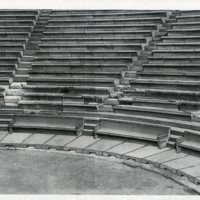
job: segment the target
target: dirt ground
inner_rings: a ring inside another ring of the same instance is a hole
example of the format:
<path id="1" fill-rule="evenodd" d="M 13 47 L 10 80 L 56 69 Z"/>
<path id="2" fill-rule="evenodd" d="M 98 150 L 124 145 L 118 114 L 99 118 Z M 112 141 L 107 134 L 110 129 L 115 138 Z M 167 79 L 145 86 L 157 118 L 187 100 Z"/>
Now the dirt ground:
<path id="1" fill-rule="evenodd" d="M 82 155 L 65 154 L 53 152 L 24 151 L 4 150 L 0 150 L 0 193 L 3 194 L 110 194 L 155 195 L 157 194 L 162 195 L 191 195 L 196 193 L 192 192 L 175 182 L 160 175 L 138 168 L 132 168 L 123 164 Z"/>

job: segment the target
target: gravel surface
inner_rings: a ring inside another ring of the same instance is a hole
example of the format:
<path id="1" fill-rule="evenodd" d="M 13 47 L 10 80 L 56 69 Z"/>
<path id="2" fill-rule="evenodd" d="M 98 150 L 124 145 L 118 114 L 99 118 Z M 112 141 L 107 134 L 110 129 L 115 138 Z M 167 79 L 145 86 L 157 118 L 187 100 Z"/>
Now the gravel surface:
<path id="1" fill-rule="evenodd" d="M 162 195 L 188 195 L 197 194 L 179 184 L 158 174 L 138 168 L 134 168 L 115 162 L 77 154 L 78 155 L 45 151 L 42 152 L 38 151 L 26 151 L 0 150 L 0 193 L 3 194 L 110 194 L 155 195 L 157 194 Z"/>

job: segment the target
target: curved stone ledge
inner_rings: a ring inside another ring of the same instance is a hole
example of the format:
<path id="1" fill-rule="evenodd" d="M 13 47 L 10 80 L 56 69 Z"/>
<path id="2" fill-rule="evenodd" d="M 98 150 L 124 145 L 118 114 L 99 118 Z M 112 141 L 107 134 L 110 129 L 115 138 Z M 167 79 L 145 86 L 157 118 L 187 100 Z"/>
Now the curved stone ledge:
<path id="1" fill-rule="evenodd" d="M 74 151 L 78 153 L 89 154 L 94 154 L 100 156 L 109 157 L 113 156 L 117 158 L 122 159 L 126 163 L 130 161 L 135 161 L 142 164 L 153 166 L 160 169 L 165 173 L 169 172 L 176 175 L 180 177 L 182 176 L 187 178 L 191 182 L 197 185 L 196 188 L 200 190 L 199 183 L 200 185 L 200 157 L 184 153 L 178 153 L 173 149 L 168 148 L 160 149 L 156 146 L 150 145 L 146 143 L 137 141 L 132 142 L 119 140 L 115 140 L 108 138 L 99 138 L 95 139 L 90 136 L 82 136 L 78 137 L 70 135 L 37 134 L 23 133 L 13 133 L 5 136 L 0 142 L 0 147 L 4 149 L 7 148 L 15 149 L 29 147 L 33 147 L 37 149 L 51 149 L 63 151 Z"/>

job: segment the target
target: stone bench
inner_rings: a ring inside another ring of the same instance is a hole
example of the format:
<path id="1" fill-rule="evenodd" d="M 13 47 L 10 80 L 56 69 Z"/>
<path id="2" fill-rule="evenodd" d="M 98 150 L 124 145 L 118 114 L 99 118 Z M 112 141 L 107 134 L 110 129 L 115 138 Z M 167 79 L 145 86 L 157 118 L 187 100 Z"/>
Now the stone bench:
<path id="1" fill-rule="evenodd" d="M 6 39 L 15 38 L 27 38 L 31 35 L 30 34 L 29 32 L 14 32 L 12 31 L 8 32 L 4 32 L 0 31 L 0 37 L 3 38 L 8 38 Z"/>
<path id="2" fill-rule="evenodd" d="M 148 64 L 143 64 L 143 67 L 144 71 L 149 71 L 147 72 L 153 71 L 170 72 L 200 72 L 200 65 L 198 64 L 169 64 L 151 63 L 153 64 L 146 63 Z"/>
<path id="3" fill-rule="evenodd" d="M 9 63 L 14 64 L 19 62 L 19 58 L 13 57 L 1 57 L 0 55 L 0 64 L 5 64 Z"/>
<path id="4" fill-rule="evenodd" d="M 115 51 L 111 50 L 99 50 L 91 51 L 83 50 L 59 51 L 50 51 L 40 50 L 35 53 L 36 57 L 62 57 L 60 58 L 66 57 L 70 57 L 68 56 L 75 57 L 110 57 L 117 56 L 122 57 L 126 57 L 130 56 L 132 57 L 136 57 L 138 53 L 136 52 L 138 51 L 128 50 L 119 50 Z"/>
<path id="5" fill-rule="evenodd" d="M 32 20 L 6 20 L 8 19 L 4 20 L 3 21 L 0 17 L 0 26 L 15 26 L 19 25 L 26 26 L 33 26 L 35 22 Z"/>
<path id="6" fill-rule="evenodd" d="M 21 115 L 14 115 L 12 120 L 10 124 L 9 125 L 9 133 L 11 134 L 14 132 L 38 133 L 50 133 L 57 134 L 55 133 L 62 134 L 71 134 L 76 135 L 78 136 L 82 134 L 82 131 L 84 124 L 83 118 L 77 117 L 57 116 L 37 115 L 28 115 L 25 114 Z"/>
<path id="7" fill-rule="evenodd" d="M 157 99 L 141 97 L 142 98 L 131 97 L 125 96 L 120 98 L 119 97 L 119 101 L 120 105 L 125 105 L 142 106 L 154 107 L 163 108 L 167 108 L 177 110 L 177 105 L 176 101 L 171 100 Z"/>
<path id="8" fill-rule="evenodd" d="M 70 50 L 71 52 L 72 48 L 74 50 L 94 50 L 100 49 L 103 50 L 142 50 L 142 45 L 140 44 L 105 44 L 94 43 L 92 44 L 57 44 L 53 43 L 51 44 L 39 44 L 40 51 L 41 50 L 52 50 L 50 51 L 57 50 Z"/>
<path id="9" fill-rule="evenodd" d="M 22 56 L 22 51 L 2 51 L 1 49 L 0 53 L 0 57 L 17 57 L 17 58 Z"/>
<path id="10" fill-rule="evenodd" d="M 130 37 L 132 36 L 147 37 L 151 37 L 152 35 L 152 31 L 148 30 L 144 30 L 126 31 L 127 30 L 121 31 L 65 31 L 59 32 L 55 30 L 56 31 L 44 31 L 43 33 L 45 37 L 55 37 L 59 38 L 68 37 L 87 37 L 113 37 L 130 36 Z"/>
<path id="11" fill-rule="evenodd" d="M 33 28 L 30 26 L 0 26 L 0 32 L 31 32 Z"/>
<path id="12" fill-rule="evenodd" d="M 122 78 L 122 76 L 121 71 L 111 72 L 107 71 L 93 72 L 83 71 L 85 70 L 78 72 L 72 72 L 74 73 L 68 72 L 64 72 L 56 71 L 56 69 L 54 69 L 55 71 L 48 70 L 44 71 L 43 70 L 39 70 L 35 69 L 37 70 L 31 70 L 31 72 L 29 72 L 30 77 L 44 77 L 44 78 L 53 76 L 57 76 L 65 78 L 103 78 L 118 79 Z"/>
<path id="13" fill-rule="evenodd" d="M 29 77 L 27 80 L 28 84 L 40 85 L 45 84 L 51 86 L 72 86 L 100 86 L 109 87 L 113 87 L 119 83 L 119 81 L 114 79 L 98 78 L 70 78 L 66 79 L 61 77 L 62 78 L 49 77 L 48 79 L 47 76 L 44 80 L 42 77 Z"/>
<path id="14" fill-rule="evenodd" d="M 19 16 L 23 15 L 22 16 L 27 14 L 30 15 L 37 15 L 39 11 L 35 10 L 23 10 L 25 9 L 18 10 L 14 10 L 10 9 L 2 10 L 1 8 L 0 13 L 0 15 L 6 15 L 4 16 L 11 15 L 21 15 Z"/>
<path id="15" fill-rule="evenodd" d="M 178 60 L 182 57 L 183 58 L 188 58 L 188 60 L 191 56 L 191 60 L 195 56 L 200 56 L 200 50 L 192 49 L 183 50 L 179 49 L 180 50 L 152 50 L 152 53 L 154 57 L 162 56 L 162 57 L 164 60 L 167 56 L 167 58 L 171 56 L 171 58 L 175 59 L 176 56 L 177 59 Z M 184 56 L 189 56 L 187 57 L 183 57 Z M 150 59 L 153 57 L 149 57 Z M 179 57 L 180 55 L 181 57 Z"/>
<path id="16" fill-rule="evenodd" d="M 5 71 L 3 70 L 8 71 L 13 71 L 17 68 L 16 64 L 0 64 L 0 71 L 2 70 Z"/>
<path id="17" fill-rule="evenodd" d="M 23 20 L 21 21 L 26 20 L 36 20 L 36 15 L 34 14 L 22 14 L 18 15 L 12 14 L 2 15 L 0 12 L 0 19 L 3 20 Z"/>
<path id="18" fill-rule="evenodd" d="M 130 82 L 130 84 L 132 88 L 145 89 L 158 89 L 171 90 L 175 90 L 192 91 L 200 91 L 200 81 L 188 81 L 184 80 L 179 81 L 175 80 L 168 80 L 144 79 L 131 79 Z"/>
<path id="19" fill-rule="evenodd" d="M 117 113 L 129 115 L 136 115 L 149 116 L 161 118 L 174 119 L 187 121 L 191 121 L 191 114 L 182 112 L 182 111 L 168 109 L 167 107 L 165 108 L 158 108 L 157 106 L 153 107 L 149 107 L 146 105 L 141 106 L 129 105 L 117 105 L 113 107 L 114 113 Z"/>
<path id="20" fill-rule="evenodd" d="M 195 49 L 195 48 L 199 49 L 200 45 L 200 43 L 192 42 L 187 42 L 189 43 L 183 42 L 184 43 L 178 42 L 180 43 L 158 43 L 157 45 L 159 50 L 160 49 Z"/>
<path id="21" fill-rule="evenodd" d="M 37 92 L 55 93 L 63 93 L 68 94 L 85 95 L 89 94 L 102 95 L 106 95 L 110 94 L 111 91 L 113 91 L 113 89 L 108 87 L 104 87 L 86 86 L 53 86 L 45 84 L 39 85 L 23 85 L 22 83 L 22 87 L 24 90 L 24 92 L 34 92 L 39 93 Z"/>
<path id="22" fill-rule="evenodd" d="M 92 57 L 78 57 L 80 56 L 74 57 L 70 57 L 71 56 L 67 57 L 34 57 L 35 63 L 50 64 L 54 63 L 57 64 L 57 63 L 61 63 L 65 64 L 66 62 L 75 63 L 94 63 L 117 63 L 122 64 L 127 63 L 131 63 L 133 59 L 130 55 L 130 57 L 127 56 L 127 57 L 118 56 L 114 57 L 115 56 L 109 57 Z"/>
<path id="23" fill-rule="evenodd" d="M 62 19 L 69 18 L 78 18 L 80 19 L 84 17 L 85 18 L 104 18 L 115 18 L 130 17 L 135 17 L 139 18 L 146 17 L 156 17 L 154 16 L 161 17 L 165 17 L 169 14 L 165 11 L 154 11 L 148 12 L 150 11 L 144 12 L 139 12 L 131 11 L 133 12 L 129 12 L 113 13 L 101 13 L 103 14 L 95 13 L 84 13 L 86 14 L 80 13 L 66 13 L 68 12 L 62 13 L 63 12 L 54 13 L 54 12 L 50 14 L 50 17 L 53 18 L 64 18 Z"/>
<path id="24" fill-rule="evenodd" d="M 169 133 L 169 128 L 164 126 L 160 126 L 152 124 L 138 122 L 108 119 L 100 119 L 99 123 L 95 128 L 94 133 L 95 137 L 104 135 L 109 136 L 119 137 L 123 138 L 132 139 L 144 140 L 158 143 L 158 146 L 161 148 L 165 147 L 168 139 Z"/>
<path id="25" fill-rule="evenodd" d="M 132 23 L 140 24 L 140 23 L 144 24 L 154 23 L 159 24 L 163 22 L 162 18 L 160 17 L 145 17 L 143 18 L 116 18 L 118 19 L 113 18 L 107 19 L 103 18 L 95 19 L 92 18 L 88 20 L 89 19 L 81 19 L 83 20 L 77 19 L 67 19 L 63 20 L 57 19 L 51 19 L 48 21 L 48 25 L 58 25 L 75 24 L 79 25 L 88 24 L 134 24 Z"/>
<path id="26" fill-rule="evenodd" d="M 193 81 L 196 80 L 200 80 L 200 72 L 186 72 L 188 71 L 184 72 L 185 71 L 179 72 L 170 72 L 154 71 L 146 71 L 142 72 L 137 72 L 137 75 L 140 80 L 140 78 L 145 79 L 143 78 L 151 79 L 149 78 L 154 79 L 160 79 L 165 80 L 163 79 L 170 80 L 189 80 Z"/>
<path id="27" fill-rule="evenodd" d="M 176 42 L 180 42 L 178 41 L 183 42 L 198 42 L 199 44 L 200 40 L 200 37 L 198 36 L 191 36 L 193 35 L 189 36 L 191 35 L 186 36 L 182 36 L 176 35 L 178 36 L 162 36 L 162 41 L 165 42 L 171 42 L 169 43 Z"/>
<path id="28" fill-rule="evenodd" d="M 25 38 L 0 38 L 1 45 L 2 44 L 11 44 L 15 43 L 16 44 L 26 44 L 27 43 L 27 39 Z"/>
<path id="29" fill-rule="evenodd" d="M 73 73 L 77 73 L 83 71 L 91 73 L 100 72 L 119 72 L 123 71 L 128 70 L 128 66 L 125 64 L 111 64 L 99 63 L 85 64 L 87 63 L 81 64 L 70 63 L 56 64 L 49 64 L 33 63 L 32 66 L 33 70 L 35 70 L 43 72 L 48 72 Z"/>
<path id="30" fill-rule="evenodd" d="M 184 55 L 179 56 L 173 55 L 175 56 L 153 56 L 148 58 L 150 64 L 153 63 L 169 63 L 186 64 L 190 64 L 191 62 L 191 64 L 195 63 L 193 64 L 198 64 L 200 61 L 200 56 L 191 56 L 187 55 L 189 56 L 182 54 Z M 184 56 L 186 57 L 183 57 Z"/>
<path id="31" fill-rule="evenodd" d="M 58 25 L 47 25 L 45 28 L 46 31 L 55 31 L 53 30 L 60 31 L 69 31 L 74 30 L 78 31 L 81 30 L 85 30 L 89 31 L 92 30 L 99 31 L 116 30 L 157 30 L 157 25 L 155 24 L 120 24 L 99 25 L 93 24 L 95 25 L 62 25 L 64 26 Z"/>
<path id="32" fill-rule="evenodd" d="M 71 38 L 65 37 L 59 38 L 52 36 L 51 37 L 47 37 L 41 38 L 41 43 L 49 42 L 64 43 L 84 43 L 115 43 L 146 43 L 149 38 L 143 37 L 123 37 L 125 36 L 119 37 L 88 37 L 80 38 L 82 37 Z"/>
<path id="33" fill-rule="evenodd" d="M 189 36 L 193 35 L 194 36 L 199 36 L 200 30 L 200 29 L 170 29 L 172 30 L 167 30 L 169 36 L 177 36 L 175 35 Z"/>
<path id="34" fill-rule="evenodd" d="M 1 50 L 8 50 L 19 51 L 23 51 L 25 49 L 25 45 L 23 44 L 1 44 L 0 49 Z"/>
<path id="35" fill-rule="evenodd" d="M 174 28 L 181 29 L 181 28 L 186 29 L 199 28 L 200 27 L 200 23 L 199 22 L 195 22 L 189 21 L 191 22 L 181 22 L 171 23 L 173 29 Z"/>
<path id="36" fill-rule="evenodd" d="M 134 89 L 130 88 L 132 89 L 125 89 L 124 91 L 125 95 L 129 96 L 140 97 L 157 98 L 164 99 L 179 100 L 192 101 L 199 101 L 200 99 L 200 92 L 194 91 L 189 91 L 191 90 L 186 91 L 182 90 L 175 90 L 157 89 L 143 89 Z"/>
<path id="37" fill-rule="evenodd" d="M 193 150 L 199 152 L 200 152 L 200 132 L 190 130 L 186 130 L 185 132 L 184 130 L 184 135 L 182 139 L 176 143 L 176 148 L 180 153 L 181 149 L 186 149 Z"/>
<path id="38" fill-rule="evenodd" d="M 200 19 L 200 15 L 198 14 L 194 14 L 196 15 L 188 15 L 176 16 L 177 21 L 180 22 L 192 22 L 199 21 Z"/>

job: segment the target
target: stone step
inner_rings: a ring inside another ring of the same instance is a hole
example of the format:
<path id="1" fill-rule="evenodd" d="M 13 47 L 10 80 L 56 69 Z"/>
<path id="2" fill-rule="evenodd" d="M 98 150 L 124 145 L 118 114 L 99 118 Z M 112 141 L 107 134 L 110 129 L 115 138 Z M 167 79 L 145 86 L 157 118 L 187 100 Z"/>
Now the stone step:
<path id="1" fill-rule="evenodd" d="M 133 79 L 129 81 L 131 82 L 130 83 L 131 87 L 141 89 L 139 88 L 148 89 L 161 89 L 161 88 L 165 90 L 179 90 L 195 92 L 195 91 L 199 91 L 200 87 L 199 88 L 200 82 L 198 81 L 190 81 L 166 80 L 159 80 L 153 79 L 155 80 L 147 79 Z"/>
<path id="2" fill-rule="evenodd" d="M 2 71 L 1 69 L 0 73 L 0 77 L 5 77 L 9 78 L 14 77 L 12 76 L 16 73 L 15 72 L 14 70 L 9 70 L 5 71 L 7 70 Z"/>
<path id="3" fill-rule="evenodd" d="M 129 96 L 140 97 L 156 98 L 165 99 L 177 100 L 192 101 L 199 101 L 200 97 L 200 93 L 196 91 L 178 90 L 154 89 L 149 89 L 145 88 L 147 89 L 128 89 L 124 90 L 125 95 Z"/>
<path id="4" fill-rule="evenodd" d="M 28 85 L 41 85 L 58 86 L 95 86 L 113 87 L 120 82 L 116 79 L 102 78 L 68 78 L 66 79 L 57 77 L 51 78 L 47 78 L 43 79 L 40 77 L 29 77 L 27 81 Z"/>
<path id="5" fill-rule="evenodd" d="M 190 73 L 200 72 L 199 69 L 200 69 L 200 65 L 198 64 L 159 64 L 153 63 L 155 64 L 143 64 L 143 67 L 144 71 L 151 71 L 149 72 L 154 71 L 171 72 L 192 72 Z"/>
<path id="6" fill-rule="evenodd" d="M 142 50 L 142 48 L 141 44 L 113 44 L 109 43 L 105 44 L 106 43 L 102 44 L 97 43 L 89 44 L 58 44 L 52 43 L 54 44 L 39 44 L 40 51 L 41 50 L 52 50 L 50 51 L 57 50 L 73 50 L 71 49 L 78 50 L 95 50 L 99 49 L 104 50 L 108 49 L 125 50 Z"/>
<path id="7" fill-rule="evenodd" d="M 200 54 L 200 50 L 198 49 L 189 49 L 185 50 L 180 49 L 176 50 L 152 50 L 152 52 L 153 56 L 158 57 L 158 56 L 160 57 L 164 57 L 163 60 L 165 57 L 169 57 L 169 56 L 173 58 L 175 58 L 176 55 L 178 60 L 180 56 L 181 59 L 182 57 L 186 58 L 188 57 L 184 57 L 186 56 L 190 56 L 188 58 L 190 58 L 191 56 L 191 60 L 194 56 L 199 56 Z"/>
<path id="8" fill-rule="evenodd" d="M 200 37 L 198 36 L 191 36 L 193 35 L 189 36 L 191 35 L 186 36 L 178 35 L 176 36 L 162 36 L 162 41 L 165 43 L 170 42 L 168 43 L 176 42 L 174 43 L 181 42 L 200 42 Z"/>
<path id="9" fill-rule="evenodd" d="M 123 37 L 96 37 L 92 38 L 92 37 L 77 38 L 71 37 L 73 38 L 63 38 L 65 37 L 60 38 L 54 37 L 47 37 L 41 38 L 41 41 L 42 43 L 47 42 L 65 43 L 107 43 L 105 42 L 114 43 L 146 43 L 148 38 L 144 37 L 125 37 L 121 36 Z"/>
<path id="10" fill-rule="evenodd" d="M 198 22 L 200 18 L 200 15 L 199 14 L 195 14 L 193 15 L 186 15 L 176 16 L 177 21 L 180 22 L 196 22 L 197 21 Z"/>
<path id="11" fill-rule="evenodd" d="M 2 39 L 5 38 L 9 39 L 12 38 L 23 38 L 24 39 L 29 37 L 30 35 L 30 33 L 26 32 L 11 32 L 13 31 L 8 32 L 4 32 L 0 31 L 0 36 Z"/>
<path id="12" fill-rule="evenodd" d="M 31 32 L 33 28 L 30 26 L 0 26 L 0 32 L 17 32 L 15 33 L 20 32 Z"/>
<path id="13" fill-rule="evenodd" d="M 104 87 L 80 86 L 58 86 L 40 85 L 22 85 L 22 87 L 24 90 L 24 92 L 50 92 L 71 94 L 82 95 L 92 94 L 99 95 L 107 95 L 113 90 L 112 88 Z"/>
<path id="14" fill-rule="evenodd" d="M 175 56 L 177 55 L 171 56 L 167 56 L 168 55 L 164 56 L 152 56 L 148 58 L 150 64 L 153 63 L 166 63 L 173 64 L 171 63 L 184 64 L 198 64 L 200 61 L 200 56 L 190 56 L 185 55 L 177 56 L 179 55 Z"/>
<path id="15" fill-rule="evenodd" d="M 30 20 L 36 20 L 36 15 L 32 14 L 22 14 L 18 15 L 12 14 L 2 15 L 0 12 L 0 19 L 3 20 L 15 20 L 19 21 Z"/>
<path id="16" fill-rule="evenodd" d="M 143 24 L 155 23 L 158 24 L 163 23 L 163 18 L 161 17 L 146 17 L 141 18 L 106 18 L 102 18 L 95 19 L 97 18 L 83 19 L 85 18 L 79 19 L 63 19 L 65 20 L 57 19 L 52 19 L 48 20 L 48 25 L 60 25 L 75 24 L 79 25 L 88 24 L 135 24 L 133 23 L 140 24 L 140 23 Z"/>
<path id="17" fill-rule="evenodd" d="M 157 46 L 158 44 L 158 49 L 199 49 L 200 47 L 200 43 L 192 42 L 186 42 L 188 43 L 184 42 L 185 43 L 178 42 L 180 43 L 158 43 Z"/>
<path id="18" fill-rule="evenodd" d="M 171 36 L 178 36 L 176 35 L 182 36 L 180 35 L 185 36 L 198 36 L 200 31 L 200 29 L 195 29 L 197 28 L 193 29 L 187 29 L 183 28 L 185 29 L 175 29 L 167 30 L 168 35 Z"/>
<path id="19" fill-rule="evenodd" d="M 63 79 L 70 78 L 103 78 L 120 79 L 122 76 L 120 71 L 112 72 L 89 72 L 85 71 L 81 72 L 73 72 L 75 73 L 68 72 L 64 73 L 60 72 L 51 72 L 40 70 L 31 70 L 29 73 L 30 76 L 33 77 L 41 78 L 56 77 L 65 78 Z M 1 77 L 1 73 L 0 75 Z"/>
<path id="20" fill-rule="evenodd" d="M 68 18 L 73 19 L 77 18 L 78 19 L 82 19 L 84 16 L 85 20 L 87 18 L 91 19 L 89 18 L 115 18 L 130 17 L 128 18 L 133 17 L 139 18 L 148 17 L 166 17 L 168 15 L 167 12 L 163 11 L 140 12 L 136 12 L 132 11 L 134 12 L 130 12 L 112 13 L 101 13 L 103 14 L 95 13 L 85 13 L 87 14 L 77 13 L 72 14 L 70 13 L 53 13 L 49 15 L 50 17 L 54 19 L 61 18 L 63 19 Z"/>
<path id="21" fill-rule="evenodd" d="M 35 21 L 31 20 L 7 20 L 9 19 L 3 20 L 0 18 L 0 26 L 19 26 L 17 25 L 26 26 L 33 26 L 35 23 Z"/>
<path id="22" fill-rule="evenodd" d="M 32 66 L 33 70 L 39 70 L 48 72 L 73 73 L 71 74 L 76 73 L 82 72 L 81 71 L 90 73 L 101 72 L 118 72 L 123 71 L 128 69 L 128 66 L 125 64 L 113 64 L 97 63 L 85 64 L 87 63 L 79 64 L 72 63 L 54 64 L 39 64 L 33 63 Z"/>
<path id="23" fill-rule="evenodd" d="M 127 31 L 128 30 L 120 31 L 113 30 L 111 31 L 67 31 L 57 32 L 59 31 L 50 32 L 44 31 L 43 33 L 45 37 L 55 37 L 59 38 L 66 37 L 72 38 L 70 37 L 80 37 L 84 38 L 95 37 L 124 37 L 122 36 L 131 37 L 135 36 L 144 37 L 151 37 L 152 35 L 152 31 L 147 30 L 143 30 Z"/>
<path id="24" fill-rule="evenodd" d="M 63 106 L 63 111 L 75 111 L 90 112 L 97 112 L 98 110 L 98 104 L 88 104 L 74 103 L 76 104 L 72 103 L 64 103 Z"/>
<path id="25" fill-rule="evenodd" d="M 26 47 L 22 44 L 7 44 L 9 45 L 5 44 L 1 44 L 0 49 L 1 50 L 6 50 L 19 51 L 23 51 L 25 48 Z"/>
<path id="26" fill-rule="evenodd" d="M 170 119 L 174 119 L 186 121 L 191 121 L 191 115 L 183 112 L 182 111 L 178 111 L 166 108 L 151 107 L 143 106 L 124 105 L 118 105 L 113 107 L 115 113 L 118 113 L 131 115 L 135 115 L 150 116 L 164 118 Z"/>
<path id="27" fill-rule="evenodd" d="M 0 58 L 5 57 L 17 57 L 18 58 L 22 56 L 23 52 L 21 51 L 11 51 L 13 50 L 9 51 L 2 51 L 1 49 L 0 54 Z"/>
<path id="28" fill-rule="evenodd" d="M 129 56 L 136 57 L 138 53 L 136 52 L 138 51 L 128 50 L 119 50 L 115 51 L 111 50 L 110 51 L 108 50 L 102 51 L 104 50 L 94 50 L 96 51 L 89 50 L 91 51 L 84 50 L 80 50 L 72 51 L 74 50 L 66 51 L 50 51 L 40 50 L 36 52 L 36 58 L 39 57 L 48 57 L 46 58 L 52 57 L 56 58 L 58 57 L 62 57 L 66 56 L 67 57 L 72 56 L 72 57 L 76 56 L 80 56 L 80 57 L 84 56 L 88 57 L 90 56 L 99 57 L 103 56 L 106 57 L 119 56 L 123 57 L 122 56 L 126 57 Z"/>
<path id="29" fill-rule="evenodd" d="M 27 10 L 21 9 L 17 10 L 8 9 L 4 10 L 0 10 L 0 15 L 6 16 L 9 15 L 23 16 L 26 15 L 24 16 L 29 15 L 37 15 L 38 13 L 38 11 L 36 10 Z"/>
<path id="30" fill-rule="evenodd" d="M 18 44 L 26 44 L 27 42 L 27 38 L 0 38 L 1 45 L 2 44 L 8 44 L 6 45 L 11 44 L 12 46 L 13 43 Z"/>
<path id="31" fill-rule="evenodd" d="M 50 58 L 42 57 L 35 57 L 34 59 L 36 64 L 55 64 L 59 64 L 63 63 L 64 65 L 67 61 L 68 62 L 76 64 L 82 64 L 89 63 L 87 64 L 93 63 L 98 64 L 96 63 L 115 64 L 117 63 L 122 64 L 130 63 L 134 60 L 133 59 L 130 55 L 130 57 L 118 57 L 120 56 L 112 57 L 82 57 L 76 56 L 78 57 L 48 57 Z"/>
<path id="32" fill-rule="evenodd" d="M 200 80 L 200 72 L 167 72 L 151 71 L 147 71 L 142 72 L 137 72 L 137 75 L 139 79 L 153 79 L 170 80 L 182 80 L 195 81 Z"/>
<path id="33" fill-rule="evenodd" d="M 10 63 L 13 64 L 17 64 L 19 62 L 19 58 L 13 57 L 0 57 L 0 64 L 6 64 Z"/>
<path id="34" fill-rule="evenodd" d="M 181 22 L 171 23 L 172 27 L 172 28 L 183 29 L 188 29 L 199 28 L 200 24 L 199 22 L 195 22 L 189 21 L 191 22 Z"/>
<path id="35" fill-rule="evenodd" d="M 155 107 L 162 108 L 166 108 L 173 109 L 177 110 L 178 106 L 176 101 L 165 100 L 159 99 L 143 98 L 138 98 L 125 96 L 121 98 L 119 98 L 120 105 L 125 105 L 142 106 Z"/>
<path id="36" fill-rule="evenodd" d="M 32 110 L 30 111 L 37 110 L 38 110 L 58 111 L 56 112 L 61 111 L 63 110 L 63 106 L 62 101 L 46 101 L 30 100 L 19 100 L 18 103 L 18 107 L 24 110 Z"/>
<path id="37" fill-rule="evenodd" d="M 48 32 L 55 31 L 55 30 L 59 32 L 66 31 L 74 31 L 72 30 L 80 31 L 84 30 L 91 31 L 89 30 L 93 31 L 91 30 L 99 31 L 116 30 L 152 30 L 157 30 L 157 25 L 155 24 L 119 24 L 111 24 L 107 25 L 103 24 L 104 25 L 99 25 L 93 24 L 95 25 L 72 25 L 74 26 L 66 25 L 62 25 L 64 26 L 58 25 L 54 25 L 52 26 L 48 25 L 45 27 L 45 31 L 50 31 Z M 0 25 L 0 29 L 1 31 L 1 27 Z"/>

